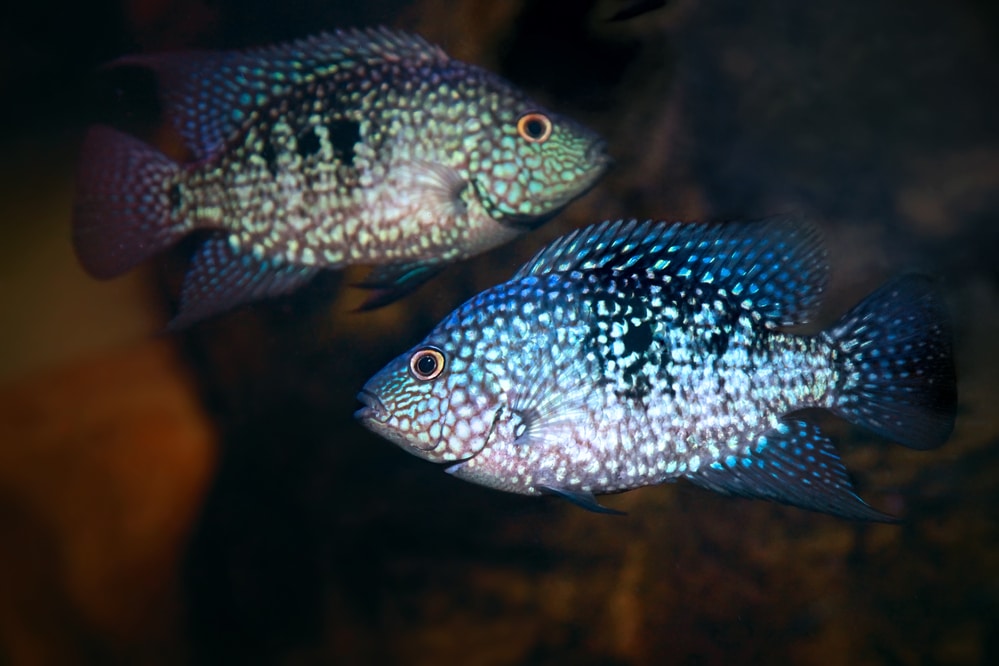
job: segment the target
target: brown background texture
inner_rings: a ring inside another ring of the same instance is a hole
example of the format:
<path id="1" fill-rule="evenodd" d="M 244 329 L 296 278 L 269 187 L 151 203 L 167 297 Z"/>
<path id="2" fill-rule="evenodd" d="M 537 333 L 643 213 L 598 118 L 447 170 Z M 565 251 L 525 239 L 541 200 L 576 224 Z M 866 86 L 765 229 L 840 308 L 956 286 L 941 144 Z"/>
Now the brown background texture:
<path id="1" fill-rule="evenodd" d="M 0 29 L 0 664 L 748 664 L 999 664 L 999 268 L 999 12 L 987 1 L 678 0 L 626 22 L 607 21 L 627 0 L 367 0 L 119 0 L 61 4 L 43 1 L 12 5 Z M 952 440 L 936 452 L 912 452 L 829 418 L 828 422 L 861 494 L 876 507 L 905 516 L 901 525 L 860 525 L 769 503 L 721 497 L 679 482 L 606 499 L 627 517 L 592 515 L 561 501 L 511 496 L 460 482 L 358 427 L 352 417 L 360 384 L 466 298 L 506 278 L 543 243 L 572 228 L 607 218 L 728 219 L 785 212 L 811 217 L 825 231 L 833 269 L 823 325 L 893 274 L 916 270 L 937 276 L 953 316 L 960 392 L 959 420 Z M 416 31 L 459 58 L 495 70 L 552 107 L 581 120 L 606 137 L 616 166 L 595 189 L 541 229 L 488 254 L 457 265 L 407 299 L 375 313 L 351 312 L 364 295 L 348 285 L 364 273 L 328 274 L 294 296 L 244 308 L 177 334 L 164 333 L 188 247 L 163 255 L 117 281 L 94 282 L 76 264 L 69 241 L 74 162 L 86 124 L 103 120 L 152 131 L 147 119 L 93 82 L 99 64 L 129 52 L 261 44 L 339 27 L 377 24 Z"/>

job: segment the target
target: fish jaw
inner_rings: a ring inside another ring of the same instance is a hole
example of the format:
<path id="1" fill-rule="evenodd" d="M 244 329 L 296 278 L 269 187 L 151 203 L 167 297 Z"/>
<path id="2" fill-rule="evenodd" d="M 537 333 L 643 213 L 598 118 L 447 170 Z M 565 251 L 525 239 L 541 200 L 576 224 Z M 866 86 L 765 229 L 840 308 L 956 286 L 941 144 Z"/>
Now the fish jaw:
<path id="1" fill-rule="evenodd" d="M 365 428 L 395 444 L 406 451 L 423 459 L 431 461 L 438 460 L 435 451 L 441 447 L 441 437 L 431 437 L 428 422 L 434 420 L 435 414 L 410 410 L 404 412 L 393 408 L 391 398 L 387 397 L 388 405 L 382 396 L 392 396 L 391 386 L 399 383 L 392 380 L 401 374 L 399 368 L 392 372 L 391 367 L 398 364 L 398 360 L 367 382 L 356 397 L 363 406 L 355 412 L 354 416 Z"/>

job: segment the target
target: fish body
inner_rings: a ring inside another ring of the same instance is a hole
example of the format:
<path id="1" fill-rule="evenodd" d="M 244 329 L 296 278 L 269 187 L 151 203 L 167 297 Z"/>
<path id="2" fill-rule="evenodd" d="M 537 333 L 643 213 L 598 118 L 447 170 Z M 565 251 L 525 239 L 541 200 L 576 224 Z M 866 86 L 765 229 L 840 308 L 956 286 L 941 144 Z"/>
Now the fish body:
<path id="1" fill-rule="evenodd" d="M 594 184 L 608 164 L 603 143 L 595 133 L 546 109 L 492 73 L 450 58 L 442 50 L 413 35 L 381 29 L 342 31 L 248 51 L 201 52 L 125 57 L 111 67 L 145 67 L 157 72 L 163 108 L 194 158 L 179 164 L 138 139 L 103 125 L 92 128 L 83 142 L 74 219 L 74 241 L 81 264 L 96 277 L 114 277 L 193 232 L 204 229 L 209 237 L 194 256 L 182 293 L 180 323 L 190 322 L 240 303 L 293 290 L 320 271 L 359 263 L 377 266 L 364 284 L 378 290 L 372 304 L 387 302 L 432 276 L 443 266 L 501 244 L 548 219 Z"/>
<path id="2" fill-rule="evenodd" d="M 810 336 L 785 330 L 811 320 L 820 304 L 829 269 L 816 230 L 793 220 L 775 219 L 759 222 L 722 224 L 607 222 L 566 235 L 545 248 L 509 281 L 485 291 L 458 308 L 419 343 L 367 382 L 358 398 L 366 405 L 356 414 L 365 426 L 426 460 L 453 463 L 447 470 L 457 477 L 497 489 L 531 495 L 555 493 L 593 510 L 606 510 L 593 497 L 683 478 L 722 493 L 769 499 L 854 519 L 891 520 L 857 497 L 833 444 L 800 410 L 822 408 L 904 445 L 924 450 L 944 443 L 954 426 L 956 384 L 946 314 L 925 277 L 909 276 L 892 281 L 857 305 L 830 328 Z"/>

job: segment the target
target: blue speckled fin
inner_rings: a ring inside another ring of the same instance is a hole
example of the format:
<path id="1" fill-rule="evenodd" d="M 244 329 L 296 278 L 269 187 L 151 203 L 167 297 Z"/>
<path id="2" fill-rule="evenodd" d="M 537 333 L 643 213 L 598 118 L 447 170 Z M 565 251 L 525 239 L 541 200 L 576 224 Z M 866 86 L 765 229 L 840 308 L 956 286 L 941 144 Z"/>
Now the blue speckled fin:
<path id="1" fill-rule="evenodd" d="M 264 298 L 288 293 L 307 282 L 317 273 L 319 269 L 285 265 L 276 268 L 266 260 L 260 261 L 247 254 L 235 254 L 225 236 L 216 236 L 205 241 L 195 254 L 185 277 L 181 292 L 179 313 L 169 324 L 170 330 L 178 330 L 207 317 L 226 311 L 236 306 Z"/>
<path id="2" fill-rule="evenodd" d="M 444 265 L 431 265 L 415 262 L 414 263 L 385 265 L 374 268 L 358 286 L 373 291 L 370 295 L 357 310 L 364 311 L 375 309 L 389 304 L 413 291 L 443 270 Z"/>
<path id="3" fill-rule="evenodd" d="M 833 444 L 815 425 L 799 420 L 786 420 L 777 428 L 760 437 L 748 454 L 732 455 L 686 475 L 690 482 L 721 493 L 773 500 L 798 507 L 851 519 L 885 522 L 896 522 L 895 518 L 871 508 L 855 493 L 847 472 Z"/>
<path id="4" fill-rule="evenodd" d="M 270 99 L 287 95 L 293 87 L 332 74 L 338 69 L 349 68 L 359 61 L 372 65 L 383 62 L 404 62 L 412 65 L 445 63 L 449 58 L 440 49 L 417 36 L 381 28 L 335 31 L 280 44 L 241 51 L 195 51 L 179 53 L 127 56 L 112 63 L 110 67 L 131 66 L 150 68 L 157 73 L 164 110 L 197 158 L 204 159 L 215 154 L 234 131 L 250 119 L 254 110 L 269 103 Z"/>
<path id="5" fill-rule="evenodd" d="M 836 387 L 837 396 L 833 411 L 843 418 L 911 448 L 928 449 L 943 445 L 954 429 L 957 398 L 957 390 L 950 329 L 945 306 L 928 278 L 909 274 L 887 283 L 856 306 L 824 333 L 841 352 L 836 356 L 840 378 Z"/>
<path id="6" fill-rule="evenodd" d="M 607 507 L 600 504 L 592 492 L 571 490 L 542 485 L 537 485 L 536 489 L 546 494 L 550 494 L 556 496 L 561 497 L 578 506 L 591 512 L 615 515 L 626 515 L 624 512 Z"/>
<path id="7" fill-rule="evenodd" d="M 512 279 L 574 271 L 588 272 L 607 271 L 648 276 L 675 283 L 681 281 L 696 289 L 701 286 L 723 291 L 742 307 L 759 312 L 768 324 L 788 326 L 808 322 L 818 309 L 827 280 L 828 266 L 817 228 L 794 218 L 777 217 L 751 222 L 709 223 L 608 221 L 575 231 L 554 241 L 523 266 Z"/>

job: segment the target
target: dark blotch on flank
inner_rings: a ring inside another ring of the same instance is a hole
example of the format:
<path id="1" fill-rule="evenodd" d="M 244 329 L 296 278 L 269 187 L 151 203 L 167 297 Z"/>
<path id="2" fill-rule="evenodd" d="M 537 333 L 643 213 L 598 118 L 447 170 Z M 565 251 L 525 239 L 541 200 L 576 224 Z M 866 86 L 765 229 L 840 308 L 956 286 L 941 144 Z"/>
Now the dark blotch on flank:
<path id="1" fill-rule="evenodd" d="M 273 144 L 273 141 L 269 140 L 265 142 L 260 156 L 265 160 L 267 168 L 272 177 L 277 177 L 278 172 L 277 155 L 277 151 Z"/>
<path id="2" fill-rule="evenodd" d="M 297 137 L 296 144 L 296 148 L 299 155 L 304 159 L 312 156 L 318 153 L 321 147 L 321 143 L 319 138 L 314 129 L 310 127 Z"/>
<path id="3" fill-rule="evenodd" d="M 633 352 L 636 353 L 641 357 L 647 352 L 653 341 L 653 329 L 652 322 L 648 321 L 644 321 L 637 325 L 629 325 L 628 331 L 621 339 L 625 349 L 624 357 Z"/>
<path id="4" fill-rule="evenodd" d="M 355 121 L 341 119 L 331 121 L 328 125 L 329 137 L 335 155 L 345 164 L 352 165 L 355 157 L 355 146 L 360 139 L 360 124 Z"/>
<path id="5" fill-rule="evenodd" d="M 175 214 L 179 211 L 183 203 L 183 197 L 180 184 L 175 182 L 168 190 L 168 194 L 171 212 Z"/>

